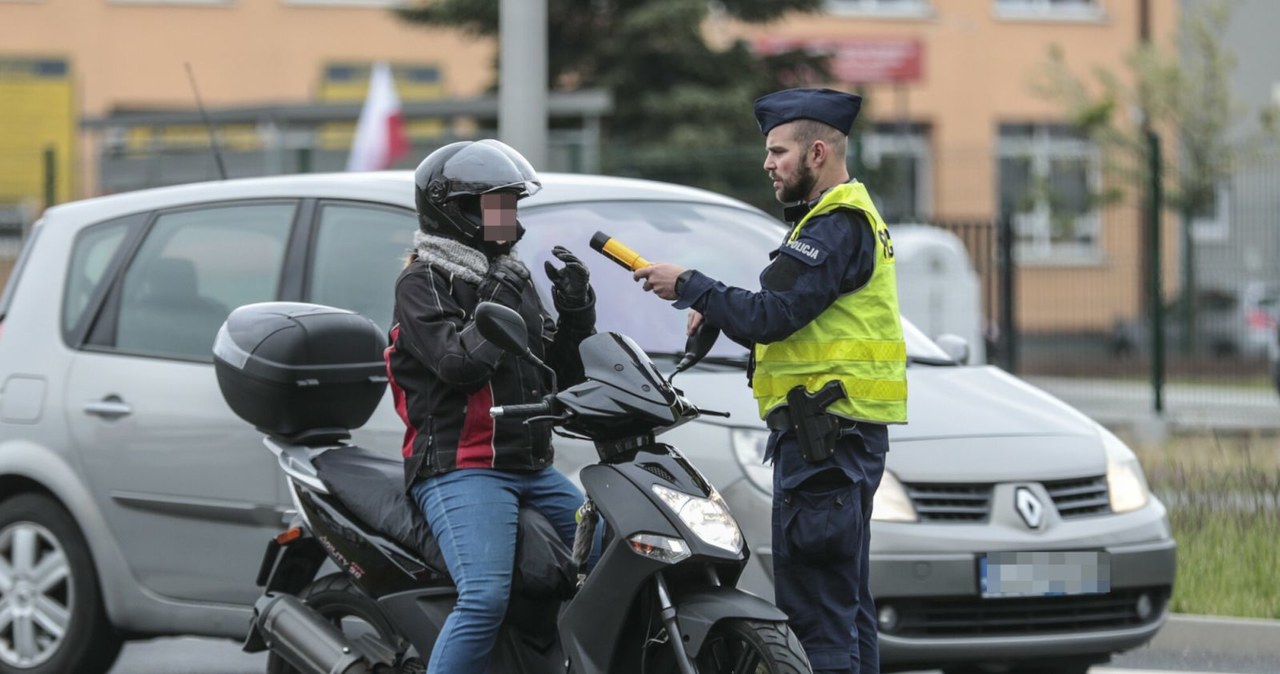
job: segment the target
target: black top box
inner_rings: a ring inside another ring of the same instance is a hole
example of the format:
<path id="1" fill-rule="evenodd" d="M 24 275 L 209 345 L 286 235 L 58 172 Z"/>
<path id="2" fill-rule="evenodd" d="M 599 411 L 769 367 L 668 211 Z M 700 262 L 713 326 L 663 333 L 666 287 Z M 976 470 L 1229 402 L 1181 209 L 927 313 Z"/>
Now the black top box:
<path id="1" fill-rule="evenodd" d="M 383 396 L 388 381 L 384 357 L 387 341 L 381 330 L 369 319 L 347 310 L 307 303 L 269 302 L 241 306 L 231 313 L 220 329 L 213 345 L 215 368 L 222 395 L 234 412 L 264 433 L 288 439 L 344 437 L 368 421 Z"/>

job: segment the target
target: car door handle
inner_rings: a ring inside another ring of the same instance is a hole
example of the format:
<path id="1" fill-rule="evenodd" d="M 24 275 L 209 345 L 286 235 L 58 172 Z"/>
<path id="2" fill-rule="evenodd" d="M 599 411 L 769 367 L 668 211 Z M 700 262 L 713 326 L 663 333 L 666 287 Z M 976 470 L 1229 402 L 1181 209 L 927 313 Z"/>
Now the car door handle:
<path id="1" fill-rule="evenodd" d="M 132 407 L 116 396 L 109 396 L 100 401 L 92 401 L 85 404 L 84 411 L 89 414 L 101 417 L 108 420 L 114 420 L 128 415 L 132 413 Z"/>

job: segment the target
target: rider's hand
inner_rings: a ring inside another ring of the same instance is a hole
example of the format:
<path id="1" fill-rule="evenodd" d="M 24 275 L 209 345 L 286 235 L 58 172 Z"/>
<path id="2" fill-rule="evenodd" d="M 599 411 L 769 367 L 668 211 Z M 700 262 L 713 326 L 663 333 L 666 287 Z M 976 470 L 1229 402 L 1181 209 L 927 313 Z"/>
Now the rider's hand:
<path id="1" fill-rule="evenodd" d="M 478 290 L 478 296 L 481 301 L 492 301 L 514 309 L 519 309 L 524 288 L 530 283 L 530 274 L 526 266 L 518 260 L 504 254 L 491 261 L 489 269 L 481 281 Z"/>
<path id="2" fill-rule="evenodd" d="M 558 309 L 580 309 L 591 303 L 591 291 L 589 270 L 572 252 L 561 246 L 555 246 L 551 253 L 565 265 L 558 270 L 548 259 L 544 264 L 546 274 L 553 284 L 553 299 Z"/>

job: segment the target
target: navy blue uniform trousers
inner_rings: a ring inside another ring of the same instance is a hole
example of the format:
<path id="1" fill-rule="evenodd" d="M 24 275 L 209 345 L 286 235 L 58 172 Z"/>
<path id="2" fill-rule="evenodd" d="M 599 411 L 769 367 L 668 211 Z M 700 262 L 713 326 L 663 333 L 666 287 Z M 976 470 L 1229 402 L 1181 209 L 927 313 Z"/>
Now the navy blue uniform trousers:
<path id="1" fill-rule="evenodd" d="M 789 616 L 789 623 L 802 643 L 816 674 L 879 674 L 876 612 L 868 581 L 870 521 L 873 497 L 883 474 L 888 443 L 885 425 L 860 423 L 843 428 L 833 456 L 820 463 L 810 463 L 801 458 L 794 432 L 773 431 L 766 456 L 774 460 L 773 539 L 772 545 L 776 603 Z"/>

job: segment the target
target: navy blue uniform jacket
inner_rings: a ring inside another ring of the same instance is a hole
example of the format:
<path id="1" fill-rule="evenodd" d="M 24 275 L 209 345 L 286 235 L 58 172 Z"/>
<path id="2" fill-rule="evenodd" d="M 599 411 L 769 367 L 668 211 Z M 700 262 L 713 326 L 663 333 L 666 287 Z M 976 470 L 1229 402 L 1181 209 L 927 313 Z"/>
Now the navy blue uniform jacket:
<path id="1" fill-rule="evenodd" d="M 796 241 L 788 243 L 785 238 L 760 276 L 761 291 L 756 292 L 729 286 L 696 271 L 688 277 L 674 306 L 678 309 L 692 308 L 702 313 L 708 324 L 720 328 L 725 335 L 749 348 L 756 343 L 767 344 L 785 339 L 817 317 L 839 297 L 862 287 L 869 281 L 874 269 L 876 251 L 873 229 L 863 212 L 849 209 L 838 210 L 814 217 L 806 223 Z M 868 451 L 881 452 L 888 450 L 887 428 L 883 425 L 861 422 L 844 433 L 860 434 Z M 788 482 L 798 484 L 809 476 L 803 465 L 790 465 Z"/>

